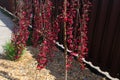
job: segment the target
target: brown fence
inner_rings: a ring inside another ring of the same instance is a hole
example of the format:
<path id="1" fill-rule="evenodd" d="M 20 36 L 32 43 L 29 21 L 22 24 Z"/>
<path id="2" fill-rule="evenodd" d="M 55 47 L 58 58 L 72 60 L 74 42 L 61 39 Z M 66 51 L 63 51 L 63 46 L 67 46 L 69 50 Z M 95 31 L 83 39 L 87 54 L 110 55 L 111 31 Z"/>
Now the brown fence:
<path id="1" fill-rule="evenodd" d="M 94 65 L 98 66 L 104 71 L 108 71 L 113 77 L 117 77 L 120 78 L 120 0 L 93 0 L 93 5 L 91 15 L 90 14 L 91 19 L 89 23 L 88 31 L 89 43 L 89 51 L 87 60 L 91 61 Z M 13 12 L 15 9 L 15 0 L 0 0 L 0 5 L 1 5 L 7 8 L 8 10 Z M 59 42 L 62 43 L 63 39 L 62 40 L 62 35 L 59 35 Z M 53 0 L 55 4 L 59 0 Z M 57 4 L 59 4 L 58 2 Z"/>
<path id="2" fill-rule="evenodd" d="M 89 55 L 88 60 L 92 61 L 93 64 L 99 66 L 102 70 L 110 72 L 111 75 L 115 77 L 119 77 L 120 79 L 120 0 L 93 0 L 93 7 L 91 15 L 91 19 L 89 23 L 89 34 L 88 32 L 89 40 Z"/>

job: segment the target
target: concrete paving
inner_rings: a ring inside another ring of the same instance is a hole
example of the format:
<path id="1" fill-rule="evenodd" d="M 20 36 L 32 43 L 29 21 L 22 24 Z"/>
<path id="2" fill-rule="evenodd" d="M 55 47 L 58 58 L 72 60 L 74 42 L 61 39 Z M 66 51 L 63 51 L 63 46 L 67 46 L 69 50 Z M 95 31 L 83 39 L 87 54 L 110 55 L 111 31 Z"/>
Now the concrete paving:
<path id="1" fill-rule="evenodd" d="M 7 42 L 11 39 L 12 30 L 14 26 L 14 24 L 10 18 L 5 15 L 1 12 L 0 13 L 0 54 L 2 54 L 4 52 L 3 47 L 6 43 Z"/>

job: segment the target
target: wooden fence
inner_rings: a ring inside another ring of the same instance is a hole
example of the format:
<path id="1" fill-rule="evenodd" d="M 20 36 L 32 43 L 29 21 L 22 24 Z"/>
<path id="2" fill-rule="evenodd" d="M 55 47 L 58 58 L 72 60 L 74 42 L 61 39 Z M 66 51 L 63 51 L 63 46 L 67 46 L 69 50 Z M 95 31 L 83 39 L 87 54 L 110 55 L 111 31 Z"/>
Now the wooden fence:
<path id="1" fill-rule="evenodd" d="M 88 31 L 89 43 L 89 47 L 88 45 L 89 51 L 88 55 L 87 60 L 92 62 L 95 66 L 99 66 L 103 71 L 107 71 L 109 72 L 111 76 L 120 78 L 120 0 L 92 0 L 93 4 L 92 11 L 90 15 L 91 19 L 89 23 Z M 1 5 L 7 8 L 8 10 L 13 12 L 15 9 L 15 0 L 8 0 L 10 1 L 4 0 L 0 0 L 0 5 Z M 59 35 L 59 42 L 62 43 L 63 39 L 62 35 Z M 57 6 L 56 0 L 54 0 L 54 2 L 56 5 Z M 8 4 L 9 2 L 9 6 Z"/>
<path id="2" fill-rule="evenodd" d="M 108 71 L 113 77 L 117 77 L 120 78 L 120 0 L 93 0 L 93 5 L 92 12 L 90 16 L 91 16 L 91 20 L 90 20 L 88 29 L 89 31 L 88 35 L 89 37 L 89 53 L 88 60 L 92 62 L 94 65 L 98 66 L 104 71 Z"/>

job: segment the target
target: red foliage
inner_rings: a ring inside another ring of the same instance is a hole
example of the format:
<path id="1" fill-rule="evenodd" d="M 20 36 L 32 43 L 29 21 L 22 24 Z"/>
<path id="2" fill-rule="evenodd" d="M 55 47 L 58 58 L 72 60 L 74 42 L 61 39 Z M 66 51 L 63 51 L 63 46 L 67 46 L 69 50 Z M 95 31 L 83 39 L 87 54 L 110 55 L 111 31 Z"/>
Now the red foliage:
<path id="1" fill-rule="evenodd" d="M 28 28 L 30 24 L 30 16 L 31 8 L 30 4 L 32 4 L 28 1 L 30 0 L 24 0 L 22 1 L 18 1 L 18 2 L 17 16 L 19 17 L 18 26 L 15 27 L 15 31 L 13 35 L 12 41 L 15 46 L 16 51 L 15 60 L 20 58 L 22 54 L 23 50 L 26 46 L 26 41 L 28 40 L 29 34 Z"/>
<path id="2" fill-rule="evenodd" d="M 64 5 L 62 9 L 61 7 L 62 13 L 58 15 L 59 23 L 59 25 L 64 23 L 65 21 L 67 25 L 66 24 L 66 28 L 67 32 L 66 30 L 67 36 L 66 35 L 67 39 L 67 45 L 68 49 L 72 51 L 68 57 L 67 69 L 68 68 L 69 68 L 72 62 L 72 58 L 70 57 L 74 56 L 78 57 L 78 59 L 81 65 L 81 68 L 85 67 L 84 66 L 84 62 L 83 64 L 82 58 L 84 58 L 88 51 L 87 44 L 87 39 L 88 41 L 87 34 L 87 24 L 89 20 L 89 9 L 91 5 L 92 4 L 88 1 L 90 0 L 80 0 L 82 1 L 76 0 L 67 0 L 67 5 L 66 3 L 67 9 L 66 15 L 64 18 Z"/>
<path id="3" fill-rule="evenodd" d="M 55 43 L 54 43 L 58 38 L 58 34 L 60 30 L 60 27 L 63 27 L 64 21 L 66 24 L 66 31 L 67 45 L 68 49 L 72 51 L 68 57 L 68 62 L 66 66 L 67 66 L 68 69 L 71 65 L 73 57 L 74 56 L 78 57 L 78 59 L 81 65 L 81 68 L 84 68 L 84 64 L 82 60 L 86 55 L 88 51 L 87 44 L 88 44 L 87 39 L 88 41 L 87 34 L 87 24 L 89 20 L 89 9 L 91 5 L 92 4 L 88 1 L 90 0 L 67 0 L 67 5 L 66 3 L 67 8 L 66 15 L 65 17 L 63 13 L 65 12 L 64 6 L 61 6 L 59 7 L 61 11 L 60 11 L 61 13 L 57 15 L 57 16 L 53 21 L 52 16 L 52 10 L 54 5 L 52 4 L 51 0 L 33 0 L 33 2 L 32 4 L 31 0 L 23 0 L 23 2 L 19 0 L 19 4 L 17 12 L 18 12 L 17 16 L 19 17 L 19 29 L 16 30 L 18 31 L 14 34 L 13 41 L 16 46 L 17 53 L 15 57 L 16 59 L 20 57 L 19 55 L 21 54 L 23 49 L 26 45 L 26 41 L 28 40 L 29 34 L 28 28 L 30 24 L 31 24 L 33 29 L 32 40 L 34 47 L 39 47 L 40 52 L 39 53 L 37 58 L 38 64 L 37 68 L 40 69 L 41 69 L 46 66 L 47 63 L 49 58 L 53 57 L 52 50 L 55 46 Z M 43 40 L 42 44 L 39 44 L 39 41 L 42 36 Z M 34 10 L 34 15 L 33 17 L 32 8 L 33 10 L 32 6 L 33 3 Z M 34 24 L 32 24 L 31 23 L 31 17 L 33 18 Z"/>
<path id="4" fill-rule="evenodd" d="M 37 58 L 38 64 L 37 68 L 40 69 L 46 66 L 46 65 L 48 61 L 48 59 L 47 61 L 48 57 L 52 57 L 53 56 L 52 51 L 52 50 L 55 46 L 55 45 L 54 41 L 59 38 L 57 36 L 57 35 L 59 31 L 59 27 L 57 21 L 54 22 L 54 25 L 52 25 L 51 17 L 52 7 L 52 2 L 50 0 L 40 1 L 39 3 L 39 0 L 34 0 L 34 5 L 35 9 L 34 20 L 35 22 L 33 26 L 34 26 L 33 29 L 33 43 L 35 47 L 38 46 L 39 46 L 40 50 L 40 53 L 39 53 Z M 43 44 L 42 42 L 41 47 L 38 43 L 39 39 L 41 38 L 39 37 L 43 37 Z"/>

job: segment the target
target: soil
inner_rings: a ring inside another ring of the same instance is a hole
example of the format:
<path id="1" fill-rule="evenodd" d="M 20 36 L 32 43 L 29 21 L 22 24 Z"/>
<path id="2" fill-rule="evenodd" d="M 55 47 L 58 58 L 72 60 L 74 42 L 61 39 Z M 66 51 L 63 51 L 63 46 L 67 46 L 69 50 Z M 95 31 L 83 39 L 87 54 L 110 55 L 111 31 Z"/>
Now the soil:
<path id="1" fill-rule="evenodd" d="M 52 52 L 55 54 L 54 59 L 53 61 L 48 63 L 48 64 L 45 68 L 41 70 L 37 70 L 36 68 L 37 62 L 35 58 L 35 56 L 38 52 L 37 50 L 31 47 L 29 47 L 28 50 L 22 57 L 19 61 L 11 61 L 7 59 L 6 59 L 4 55 L 0 55 L 0 80 L 64 80 L 64 59 L 63 52 L 57 49 L 54 51 Z M 82 70 L 81 71 L 80 66 L 77 61 L 74 60 L 73 65 L 69 71 L 68 74 L 68 80 L 106 80 L 103 76 L 99 75 L 96 74 L 92 72 L 87 68 L 84 69 L 86 70 Z"/>

